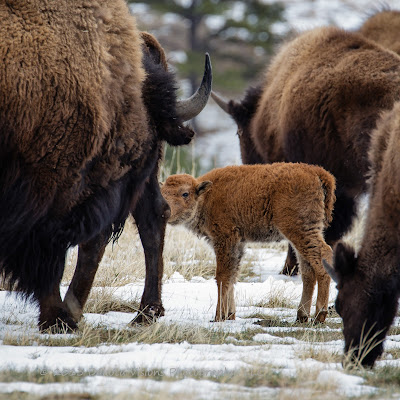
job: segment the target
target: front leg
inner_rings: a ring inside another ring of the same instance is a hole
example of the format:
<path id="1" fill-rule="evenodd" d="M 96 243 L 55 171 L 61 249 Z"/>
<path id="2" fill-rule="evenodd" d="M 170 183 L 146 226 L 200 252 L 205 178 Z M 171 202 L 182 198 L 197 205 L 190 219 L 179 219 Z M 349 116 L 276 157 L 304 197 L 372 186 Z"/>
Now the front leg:
<path id="1" fill-rule="evenodd" d="M 239 272 L 239 267 L 243 252 L 243 243 L 228 240 L 223 243 L 217 243 L 215 246 L 216 260 L 217 262 L 216 277 L 218 292 L 218 301 L 216 311 L 215 321 L 231 320 L 235 320 L 236 310 L 234 295 L 234 284 L 236 283 Z"/>
<path id="2" fill-rule="evenodd" d="M 156 174 L 152 174 L 149 181 L 145 185 L 144 191 L 132 213 L 136 223 L 143 247 L 145 256 L 146 273 L 144 290 L 141 301 L 139 313 L 131 323 L 144 323 L 151 322 L 156 318 L 164 315 L 164 309 L 162 305 L 161 294 L 161 289 L 163 273 L 163 252 L 165 231 L 167 221 L 170 215 L 170 209 L 167 203 L 162 196 Z"/>
<path id="3" fill-rule="evenodd" d="M 79 245 L 77 264 L 74 275 L 64 299 L 64 304 L 66 308 L 70 313 L 73 319 L 77 323 L 81 319 L 83 312 L 84 305 L 85 305 L 91 289 L 94 278 L 103 255 L 110 236 L 110 234 L 103 232 L 89 241 Z"/>

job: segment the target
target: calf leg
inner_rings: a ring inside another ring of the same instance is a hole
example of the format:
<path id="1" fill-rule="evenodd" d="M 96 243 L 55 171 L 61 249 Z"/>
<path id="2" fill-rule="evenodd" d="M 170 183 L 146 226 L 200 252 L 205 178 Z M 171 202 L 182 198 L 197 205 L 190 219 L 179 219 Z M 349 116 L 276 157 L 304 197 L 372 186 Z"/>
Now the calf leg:
<path id="1" fill-rule="evenodd" d="M 170 215 L 170 209 L 167 203 L 162 196 L 160 190 L 156 174 L 153 174 L 148 182 L 146 183 L 144 191 L 132 213 L 138 228 L 139 233 L 144 250 L 145 257 L 146 271 L 145 285 L 138 314 L 132 323 L 140 323 L 153 321 L 156 318 L 164 315 L 164 309 L 162 305 L 161 294 L 161 288 L 163 273 L 163 260 L 162 256 L 163 252 L 166 223 Z"/>
<path id="2" fill-rule="evenodd" d="M 316 282 L 316 278 L 315 273 L 313 269 L 310 265 L 303 257 L 299 255 L 299 259 L 300 269 L 303 286 L 301 300 L 298 308 L 296 321 L 303 322 L 307 322 L 310 315 L 311 306 L 314 289 Z"/>
<path id="3" fill-rule="evenodd" d="M 83 313 L 83 309 L 88 297 L 96 273 L 100 262 L 102 258 L 110 235 L 105 233 L 102 233 L 91 240 L 85 243 L 79 245 L 77 266 L 76 267 L 74 275 L 64 299 L 64 304 L 66 308 L 70 313 L 73 319 L 77 323 L 81 318 Z"/>
<path id="4" fill-rule="evenodd" d="M 227 319 L 234 320 L 236 311 L 234 295 L 234 284 L 236 283 L 239 270 L 239 266 L 243 253 L 243 244 L 239 242 L 228 242 L 221 245 L 215 245 L 216 259 L 217 262 L 216 277 L 218 292 L 218 301 L 216 311 L 215 321 L 222 321 Z"/>
<path id="5" fill-rule="evenodd" d="M 333 212 L 333 219 L 331 225 L 326 229 L 325 236 L 326 241 L 332 248 L 337 241 L 341 239 L 344 234 L 348 231 L 351 226 L 354 216 L 357 210 L 356 203 L 353 198 L 346 195 L 339 186 L 336 191 L 336 197 L 335 206 Z M 284 267 L 280 273 L 286 275 L 296 275 L 298 272 L 298 265 L 295 253 L 291 245 L 289 244 L 287 256 Z"/>
<path id="6" fill-rule="evenodd" d="M 323 267 L 321 259 L 332 260 L 332 249 L 327 245 L 323 239 L 322 234 L 316 233 L 306 237 L 300 237 L 295 245 L 299 255 L 300 261 L 303 284 L 303 293 L 299 308 L 297 320 L 306 322 L 309 314 L 314 286 L 318 281 L 318 290 L 315 319 L 319 322 L 324 322 L 328 312 L 328 306 L 330 278 Z M 311 285 L 313 286 L 311 290 Z"/>

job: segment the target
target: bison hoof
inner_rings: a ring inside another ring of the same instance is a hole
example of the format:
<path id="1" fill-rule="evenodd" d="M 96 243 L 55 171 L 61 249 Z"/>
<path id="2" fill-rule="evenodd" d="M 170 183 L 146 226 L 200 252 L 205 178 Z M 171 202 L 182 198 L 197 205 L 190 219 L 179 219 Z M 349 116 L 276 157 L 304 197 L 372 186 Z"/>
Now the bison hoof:
<path id="1" fill-rule="evenodd" d="M 142 307 L 138 312 L 138 313 L 134 319 L 130 322 L 130 325 L 141 324 L 150 324 L 156 322 L 158 318 L 164 316 L 165 312 L 165 311 L 162 305 L 154 305 L 152 306 L 148 306 L 142 309 Z"/>
<path id="2" fill-rule="evenodd" d="M 59 309 L 56 318 L 47 318 L 45 319 L 41 316 L 39 320 L 39 328 L 42 333 L 60 334 L 67 333 L 72 333 L 77 330 L 77 323 L 65 310 Z"/>
<path id="3" fill-rule="evenodd" d="M 219 315 L 216 315 L 214 321 L 210 321 L 213 322 L 221 322 L 227 320 L 235 320 L 235 313 L 226 313 L 228 314 L 223 313 Z"/>
<path id="4" fill-rule="evenodd" d="M 319 323 L 324 323 L 328 314 L 328 311 L 324 310 L 321 310 L 315 317 L 314 322 Z"/>
<path id="5" fill-rule="evenodd" d="M 296 322 L 305 323 L 309 322 L 308 321 L 308 316 L 306 315 L 297 315 Z"/>

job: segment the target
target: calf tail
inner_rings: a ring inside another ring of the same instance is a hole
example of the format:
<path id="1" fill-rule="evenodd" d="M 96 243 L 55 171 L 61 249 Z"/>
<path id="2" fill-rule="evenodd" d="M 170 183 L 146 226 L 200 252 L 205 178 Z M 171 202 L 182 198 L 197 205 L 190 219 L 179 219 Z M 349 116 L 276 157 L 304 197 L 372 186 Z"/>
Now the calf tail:
<path id="1" fill-rule="evenodd" d="M 324 169 L 319 167 L 318 170 L 318 176 L 321 182 L 325 197 L 324 203 L 325 217 L 324 221 L 325 227 L 328 227 L 332 220 L 332 214 L 334 206 L 336 199 L 335 192 L 336 184 L 334 176 L 328 172 Z"/>

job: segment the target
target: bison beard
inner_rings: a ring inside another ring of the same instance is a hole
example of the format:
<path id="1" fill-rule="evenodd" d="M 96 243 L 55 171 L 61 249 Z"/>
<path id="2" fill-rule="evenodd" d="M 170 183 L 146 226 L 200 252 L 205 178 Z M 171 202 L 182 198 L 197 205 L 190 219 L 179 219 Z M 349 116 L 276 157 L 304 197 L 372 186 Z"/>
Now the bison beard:
<path id="1" fill-rule="evenodd" d="M 152 316 L 162 315 L 161 288 L 163 239 L 168 208 L 160 193 L 157 176 L 164 141 L 177 145 L 189 143 L 194 132 L 182 124 L 189 117 L 198 114 L 205 105 L 211 88 L 211 73 L 208 56 L 202 85 L 195 97 L 181 103 L 177 101 L 177 87 L 173 74 L 168 71 L 163 50 L 151 35 L 139 33 L 124 0 L 83 2 L 53 1 L 40 0 L 27 3 L 12 1 L 0 5 L 1 26 L 0 33 L 3 58 L 0 78 L 0 150 L 0 271 L 10 287 L 19 291 L 22 296 L 35 298 L 40 304 L 39 324 L 42 330 L 54 325 L 60 328 L 64 323 L 74 329 L 80 317 L 106 244 L 119 236 L 130 212 L 135 218 L 146 256 L 146 281 L 141 307 Z M 59 291 L 67 248 L 80 244 L 76 271 L 63 303 Z M 16 31 L 21 35 L 21 42 L 11 40 Z"/>

